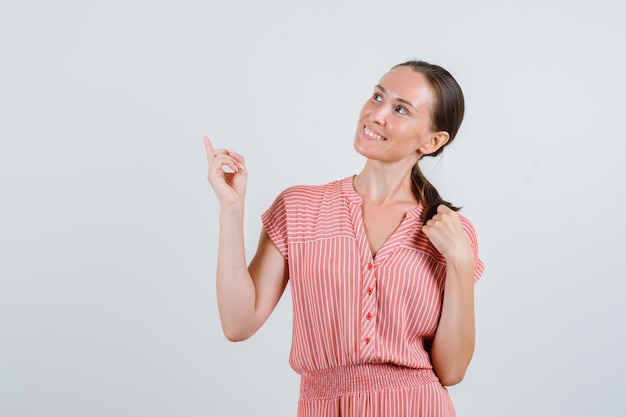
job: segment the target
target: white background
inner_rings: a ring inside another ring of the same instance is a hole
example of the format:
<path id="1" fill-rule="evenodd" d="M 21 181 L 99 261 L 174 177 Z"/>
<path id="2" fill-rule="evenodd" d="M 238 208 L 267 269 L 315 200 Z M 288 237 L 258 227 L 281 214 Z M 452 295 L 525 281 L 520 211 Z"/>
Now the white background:
<path id="1" fill-rule="evenodd" d="M 438 63 L 451 71 L 466 92 L 467 117 L 455 142 L 425 170 L 445 198 L 461 205 L 478 230 L 481 254 L 487 269 L 477 287 L 477 349 L 465 381 L 450 390 L 459 416 L 623 416 L 626 412 L 624 266 L 626 248 L 624 215 L 626 72 L 624 6 L 619 0 L 577 1 L 536 0 L 524 1 L 250 1 L 1 1 L 0 15 L 0 416 L 295 416 L 299 379 L 287 364 L 290 342 L 290 299 L 287 293 L 265 326 L 250 340 L 236 345 L 223 339 L 217 313 L 214 279 L 219 208 L 206 180 L 206 162 L 200 134 L 209 133 L 216 147 L 229 147 L 245 155 L 250 173 L 246 218 L 248 257 L 256 246 L 261 214 L 281 190 L 293 184 L 319 184 L 358 173 L 365 161 L 351 148 L 358 112 L 381 75 L 396 63 L 415 58 Z"/>

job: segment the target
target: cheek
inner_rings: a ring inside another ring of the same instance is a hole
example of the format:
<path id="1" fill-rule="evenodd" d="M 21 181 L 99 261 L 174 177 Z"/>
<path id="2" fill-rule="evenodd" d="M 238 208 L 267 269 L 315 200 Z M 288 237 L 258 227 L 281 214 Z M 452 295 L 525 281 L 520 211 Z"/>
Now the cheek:
<path id="1" fill-rule="evenodd" d="M 357 129 L 361 127 L 366 117 L 366 113 L 363 108 L 359 114 L 357 124 Z"/>
<path id="2" fill-rule="evenodd" d="M 366 101 L 363 105 L 361 109 L 359 118 L 361 120 L 368 116 L 373 111 L 374 107 L 369 101 Z"/>
<path id="3" fill-rule="evenodd" d="M 405 126 L 407 133 L 409 133 L 418 140 L 427 136 L 428 136 L 429 132 L 428 126 L 424 123 L 412 123 Z"/>

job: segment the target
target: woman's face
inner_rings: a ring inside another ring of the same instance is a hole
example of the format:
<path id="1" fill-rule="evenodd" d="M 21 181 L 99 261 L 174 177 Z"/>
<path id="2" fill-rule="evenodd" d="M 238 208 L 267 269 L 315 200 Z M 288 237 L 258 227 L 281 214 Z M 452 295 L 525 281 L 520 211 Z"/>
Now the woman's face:
<path id="1" fill-rule="evenodd" d="M 430 146 L 436 136 L 443 132 L 434 132 L 431 128 L 431 109 L 434 102 L 434 98 L 430 87 L 424 76 L 408 67 L 401 66 L 391 70 L 381 79 L 380 84 L 375 87 L 372 96 L 364 105 L 361 111 L 355 137 L 354 146 L 357 151 L 367 158 L 387 162 L 397 162 L 402 161 L 413 166 L 422 155 L 433 152 Z"/>

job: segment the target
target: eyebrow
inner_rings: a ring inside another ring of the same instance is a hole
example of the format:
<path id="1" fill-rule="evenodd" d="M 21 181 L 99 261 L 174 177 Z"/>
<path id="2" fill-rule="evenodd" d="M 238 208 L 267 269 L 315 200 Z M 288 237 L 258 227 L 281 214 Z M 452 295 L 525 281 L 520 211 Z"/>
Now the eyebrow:
<path id="1" fill-rule="evenodd" d="M 402 103 L 406 104 L 411 107 L 415 109 L 415 106 L 410 102 L 409 101 L 402 98 L 396 98 L 396 100 Z M 387 91 L 379 84 L 375 86 L 375 87 L 379 89 L 384 93 L 387 94 Z"/>

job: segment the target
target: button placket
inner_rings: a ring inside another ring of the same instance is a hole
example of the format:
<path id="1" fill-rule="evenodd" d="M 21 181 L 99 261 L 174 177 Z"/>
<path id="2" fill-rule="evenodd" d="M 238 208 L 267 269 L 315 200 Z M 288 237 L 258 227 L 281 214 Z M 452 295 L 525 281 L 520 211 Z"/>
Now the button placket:
<path id="1" fill-rule="evenodd" d="M 374 359 L 376 352 L 374 340 L 376 334 L 376 330 L 377 298 L 376 294 L 377 280 L 377 268 L 375 262 L 371 261 L 364 265 L 363 278 L 362 309 L 361 322 L 361 357 L 363 360 Z"/>

